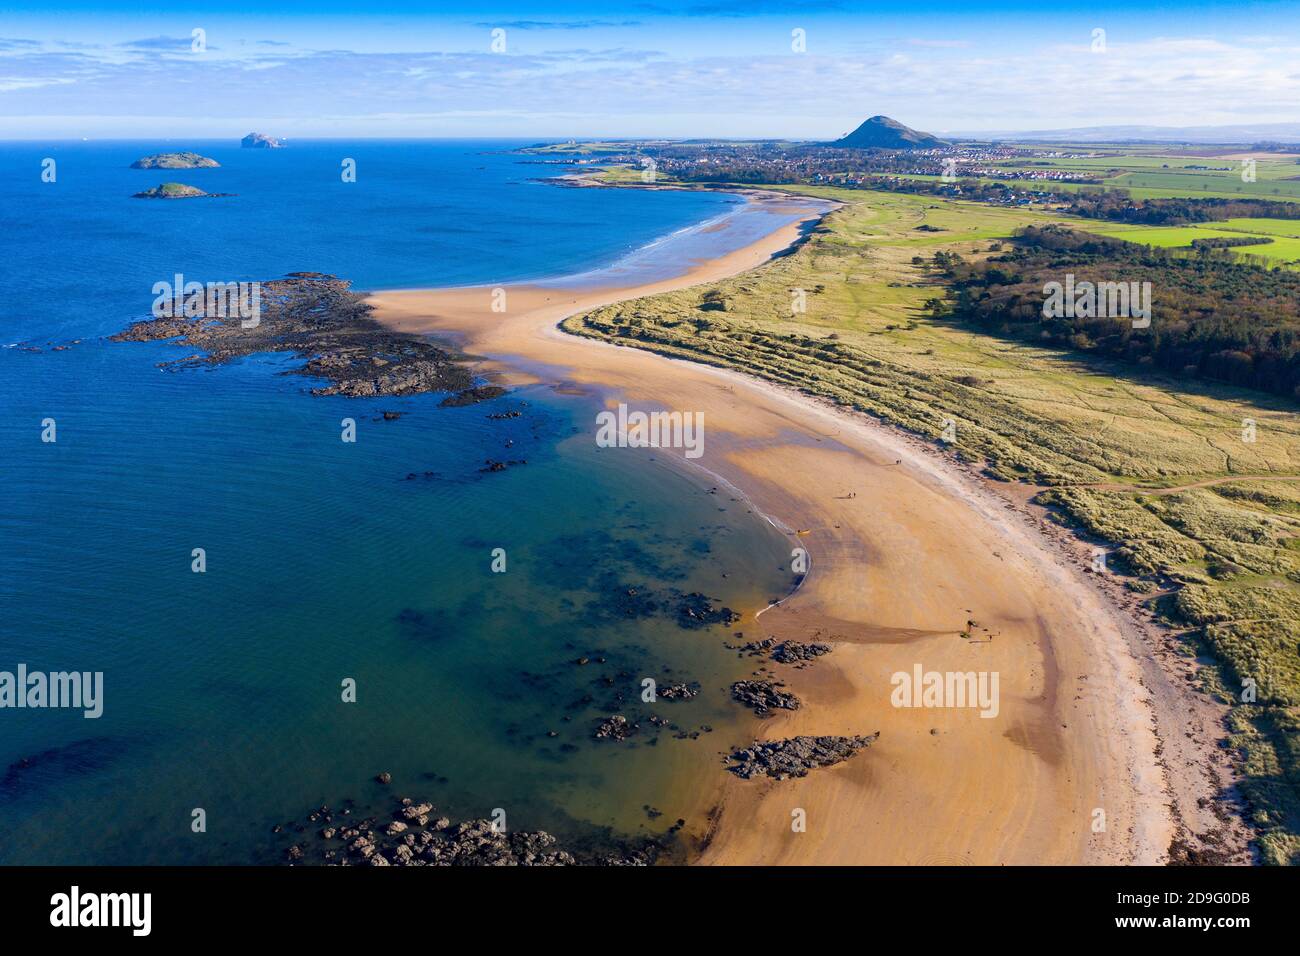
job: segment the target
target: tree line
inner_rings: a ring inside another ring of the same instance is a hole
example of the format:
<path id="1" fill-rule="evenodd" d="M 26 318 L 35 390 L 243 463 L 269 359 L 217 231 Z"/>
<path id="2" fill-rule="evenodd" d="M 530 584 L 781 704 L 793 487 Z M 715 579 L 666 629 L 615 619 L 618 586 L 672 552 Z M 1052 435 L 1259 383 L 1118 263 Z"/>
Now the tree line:
<path id="1" fill-rule="evenodd" d="M 982 261 L 969 261 L 954 253 L 938 252 L 932 262 L 950 290 L 946 299 L 932 299 L 929 304 L 936 317 L 953 317 L 986 330 L 1039 343 L 1111 357 L 1189 377 L 1204 378 L 1300 399 L 1300 273 L 1235 262 L 1227 249 L 1204 248 L 1192 257 L 1091 235 L 1054 225 L 1022 228 L 1002 254 Z M 1085 283 L 1150 283 L 1151 321 L 1144 327 L 1128 315 L 1099 315 L 1095 309 L 1044 311 L 1048 288 L 1068 280 L 1071 287 Z"/>

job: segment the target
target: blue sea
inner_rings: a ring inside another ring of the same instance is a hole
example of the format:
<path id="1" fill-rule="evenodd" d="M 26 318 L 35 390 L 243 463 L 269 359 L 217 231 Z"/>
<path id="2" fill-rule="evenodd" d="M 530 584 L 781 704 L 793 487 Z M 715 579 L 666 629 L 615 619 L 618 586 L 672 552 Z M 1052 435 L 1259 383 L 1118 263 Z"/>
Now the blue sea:
<path id="1" fill-rule="evenodd" d="M 750 724 L 726 689 L 749 669 L 725 643 L 757 637 L 751 614 L 791 586 L 786 539 L 745 505 L 644 451 L 596 449 L 591 432 L 598 399 L 533 385 L 479 406 L 438 408 L 439 395 L 373 400 L 312 397 L 288 355 L 263 355 L 215 368 L 162 371 L 157 364 L 184 354 L 173 343 L 110 343 L 105 337 L 148 315 L 157 281 L 264 281 L 295 270 L 336 273 L 362 290 L 611 275 L 660 275 L 773 227 L 735 196 L 716 193 L 561 188 L 537 180 L 566 170 L 525 161 L 510 141 L 291 142 L 284 150 L 242 150 L 230 142 L 0 143 L 0 464 L 0 670 L 103 672 L 103 717 L 87 720 L 79 710 L 0 708 L 0 864 L 276 863 L 309 809 L 348 800 L 381 813 L 394 795 L 428 799 L 455 821 L 505 811 L 510 829 L 545 828 L 568 840 L 659 836 L 685 818 L 676 851 L 687 852 L 721 779 L 720 752 L 745 740 Z M 630 588 L 662 597 L 700 592 L 747 615 L 734 628 L 682 629 L 670 612 L 628 617 L 617 601 Z M 594 721 L 614 713 L 664 717 L 674 728 L 615 743 L 593 739 Z M 189 148 L 220 161 L 220 169 L 145 171 L 127 168 L 141 155 Z M 702 693 L 687 702 L 641 704 L 643 678 L 697 682 Z M 166 202 L 131 199 L 133 192 L 173 180 L 231 197 Z M 528 465 L 483 474 L 484 460 L 509 457 Z M 342 418 L 358 421 L 357 442 L 340 441 Z M 492 571 L 494 549 L 505 550 L 505 573 Z M 356 702 L 341 699 L 346 680 L 355 681 Z M 191 570 L 199 547 L 207 570 Z M 350 158 L 357 181 L 340 176 Z"/>

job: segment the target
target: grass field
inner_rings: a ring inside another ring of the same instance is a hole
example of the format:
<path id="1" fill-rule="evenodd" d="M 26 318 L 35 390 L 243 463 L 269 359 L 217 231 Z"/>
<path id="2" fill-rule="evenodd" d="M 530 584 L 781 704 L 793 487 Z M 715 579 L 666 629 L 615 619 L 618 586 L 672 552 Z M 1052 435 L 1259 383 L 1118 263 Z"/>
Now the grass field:
<path id="1" fill-rule="evenodd" d="M 1107 179 L 1106 184 L 1122 188 L 1176 190 L 1181 195 L 1192 197 L 1213 194 L 1274 199 L 1300 199 L 1300 180 L 1271 179 L 1260 176 L 1253 182 L 1243 182 L 1239 170 L 1225 173 L 1159 172 L 1127 172 Z"/>
<path id="2" fill-rule="evenodd" d="M 1171 227 L 1147 226 L 1099 222 L 1081 223 L 1078 228 L 1095 234 L 1113 237 L 1154 247 L 1190 250 L 1193 240 L 1215 237 L 1232 238 L 1243 236 L 1258 236 L 1271 240 L 1266 244 L 1236 247 L 1231 250 L 1237 256 L 1269 266 L 1279 265 L 1300 270 L 1300 220 L 1235 219 L 1229 221 Z"/>
<path id="3" fill-rule="evenodd" d="M 1254 393 L 1181 380 L 990 336 L 930 316 L 924 303 L 941 294 L 926 263 L 938 248 L 980 257 L 1022 225 L 1053 221 L 1046 213 L 884 192 L 793 187 L 789 191 L 835 198 L 850 204 L 828 217 L 799 252 L 725 282 L 611 306 L 565 322 L 571 332 L 737 369 L 834 401 L 935 440 L 947 418 L 958 424 L 950 452 L 1001 479 L 1029 481 L 1047 487 L 1041 497 L 1065 523 L 1112 544 L 1114 566 L 1183 637 L 1188 655 L 1210 656 L 1218 665 L 1202 670 L 1207 690 L 1232 702 L 1232 745 L 1242 753 L 1244 784 L 1264 859 L 1275 863 L 1300 862 L 1300 481 L 1300 473 L 1300 406 Z M 1259 687 L 1256 703 L 1240 701 L 1245 679 Z M 807 312 L 792 314 L 794 289 L 806 292 Z"/>
<path id="4" fill-rule="evenodd" d="M 1295 156 L 1256 152 L 1226 151 L 1221 155 L 1197 155 L 1178 150 L 1135 147 L 1130 150 L 1113 150 L 1099 156 L 1045 157 L 1001 163 L 998 167 L 1009 171 L 1056 170 L 1103 176 L 1101 185 L 1131 190 L 1135 198 L 1219 197 L 1251 197 L 1300 201 L 1300 164 Z M 1242 159 L 1254 159 L 1253 182 L 1244 182 Z"/>
<path id="5" fill-rule="evenodd" d="M 1054 181 L 1005 179 L 994 176 L 979 176 L 972 179 L 985 184 L 999 184 L 1018 192 L 1045 192 L 1068 193 L 1101 189 L 1122 189 L 1134 199 L 1205 198 L 1257 198 L 1300 203 L 1300 192 L 1285 191 L 1275 196 L 1266 192 L 1241 192 L 1235 190 L 1233 182 L 1228 180 L 1218 184 L 1219 188 L 1203 190 L 1192 179 L 1165 187 L 1140 186 L 1133 181 L 1115 177 L 1089 183 L 1074 183 Z M 899 174 L 900 178 L 939 181 L 940 176 L 919 174 Z"/>
<path id="6" fill-rule="evenodd" d="M 1257 219 L 1246 218 L 1244 219 L 1233 219 L 1215 223 L 1215 227 L 1224 230 L 1272 236 L 1282 236 L 1294 238 L 1300 238 L 1300 220 Z"/>

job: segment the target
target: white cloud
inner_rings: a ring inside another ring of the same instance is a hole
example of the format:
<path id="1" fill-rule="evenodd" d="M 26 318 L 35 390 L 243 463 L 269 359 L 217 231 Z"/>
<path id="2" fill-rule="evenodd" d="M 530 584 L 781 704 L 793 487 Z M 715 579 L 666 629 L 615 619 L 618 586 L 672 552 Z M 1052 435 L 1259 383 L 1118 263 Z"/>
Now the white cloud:
<path id="1" fill-rule="evenodd" d="M 72 84 L 74 80 L 66 78 L 34 79 L 30 78 L 5 77 L 0 76 L 0 92 L 9 92 L 19 90 L 26 90 L 55 85 Z"/>
<path id="2" fill-rule="evenodd" d="M 849 56 L 804 54 L 679 56 L 628 47 L 558 50 L 531 56 L 460 52 L 368 53 L 244 45 L 238 52 L 185 56 L 107 47 L 77 53 L 22 44 L 0 49 L 6 136 L 46 125 L 36 117 L 115 115 L 132 106 L 140 116 L 122 127 L 123 133 L 147 133 L 148 116 L 185 120 L 201 108 L 205 122 L 291 116 L 296 136 L 314 131 L 346 135 L 350 115 L 356 132 L 416 133 L 429 117 L 438 117 L 448 135 L 535 135 L 593 132 L 598 128 L 631 135 L 644 122 L 646 134 L 825 137 L 851 127 L 868 115 L 886 112 L 916 127 L 937 129 L 1038 128 L 1141 123 L 1172 126 L 1295 120 L 1300 86 L 1294 67 L 1300 48 L 1293 39 L 1271 38 L 1272 46 L 1196 36 L 1123 37 L 1111 32 L 1105 53 L 1091 53 L 1087 36 L 1039 45 L 939 39 L 911 40 L 906 56 L 893 46 Z M 347 103 L 356 113 L 338 115 L 338 103 Z M 493 116 L 510 128 L 489 129 Z M 261 73 L 274 69 L 273 84 Z"/>

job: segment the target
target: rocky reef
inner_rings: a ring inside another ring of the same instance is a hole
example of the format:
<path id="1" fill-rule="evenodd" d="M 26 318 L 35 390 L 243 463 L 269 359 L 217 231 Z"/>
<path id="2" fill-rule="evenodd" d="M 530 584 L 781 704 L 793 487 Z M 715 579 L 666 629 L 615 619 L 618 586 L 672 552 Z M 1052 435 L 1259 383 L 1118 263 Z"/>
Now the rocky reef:
<path id="1" fill-rule="evenodd" d="M 626 717 L 619 715 L 615 715 L 597 721 L 594 737 L 599 739 L 624 740 L 638 732 L 639 725 L 628 721 Z"/>
<path id="2" fill-rule="evenodd" d="M 782 709 L 795 710 L 800 707 L 800 701 L 794 694 L 780 690 L 777 684 L 769 680 L 740 680 L 731 685 L 732 698 L 751 708 L 761 716 L 768 716 L 772 709 Z"/>
<path id="3" fill-rule="evenodd" d="M 386 823 L 376 816 L 357 820 L 350 804 L 336 810 L 324 805 L 308 814 L 306 824 L 293 827 L 304 834 L 312 827 L 315 832 L 290 845 L 283 855 L 290 865 L 451 866 L 479 866 L 652 865 L 662 848 L 651 839 L 635 844 L 612 843 L 602 846 L 566 849 L 546 830 L 506 832 L 486 818 L 455 823 L 437 813 L 432 803 L 402 797 Z"/>
<path id="4" fill-rule="evenodd" d="M 806 643 L 794 641 L 784 641 L 773 648 L 771 657 L 776 662 L 790 664 L 813 661 L 819 657 L 831 652 L 832 646 L 821 643 Z"/>
<path id="5" fill-rule="evenodd" d="M 181 151 L 155 154 L 140 159 L 132 163 L 130 168 L 137 169 L 182 169 L 219 168 L 220 164 L 214 160 L 191 151 Z"/>
<path id="6" fill-rule="evenodd" d="M 679 626 L 688 629 L 697 629 L 719 624 L 729 626 L 741 619 L 741 615 L 728 607 L 715 607 L 709 597 L 699 592 L 694 592 L 680 596 L 677 603 L 677 617 Z"/>
<path id="7" fill-rule="evenodd" d="M 362 296 L 351 291 L 349 282 L 330 275 L 300 272 L 260 284 L 260 309 L 255 325 L 237 316 L 208 316 L 205 302 L 198 316 L 152 318 L 136 322 L 111 339 L 120 342 L 172 340 L 203 352 L 160 364 L 170 370 L 217 365 L 249 355 L 272 352 L 291 352 L 305 363 L 290 372 L 322 379 L 327 383 L 312 390 L 313 394 L 358 397 L 392 396 L 444 391 L 475 398 L 495 396 L 495 390 L 479 391 L 468 367 L 449 351 L 415 335 L 391 331 L 374 320 Z"/>
<path id="8" fill-rule="evenodd" d="M 676 682 L 659 687 L 656 692 L 658 699 L 673 701 L 674 700 L 687 700 L 695 698 L 700 692 L 700 685 L 695 682 Z"/>
<path id="9" fill-rule="evenodd" d="M 726 769 L 745 780 L 762 775 L 777 780 L 806 776 L 810 770 L 840 763 L 852 757 L 875 741 L 880 736 L 878 732 L 865 736 L 798 736 L 777 741 L 756 742 L 750 747 L 733 752 L 729 759 L 734 763 Z"/>
<path id="10" fill-rule="evenodd" d="M 801 667 L 832 651 L 832 645 L 814 642 L 802 642 L 791 640 L 779 641 L 775 638 L 770 637 L 757 641 L 753 641 L 740 645 L 726 645 L 738 651 L 738 656 L 761 657 L 766 656 L 778 663 L 794 665 Z"/>

